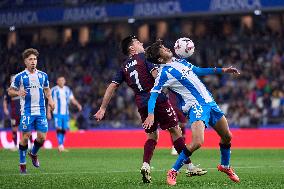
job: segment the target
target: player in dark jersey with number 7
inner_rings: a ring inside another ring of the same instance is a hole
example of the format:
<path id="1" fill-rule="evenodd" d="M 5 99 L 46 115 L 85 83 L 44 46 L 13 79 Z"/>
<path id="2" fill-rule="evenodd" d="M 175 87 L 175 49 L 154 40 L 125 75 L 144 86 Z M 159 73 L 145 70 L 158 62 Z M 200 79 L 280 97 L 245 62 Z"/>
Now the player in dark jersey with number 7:
<path id="1" fill-rule="evenodd" d="M 135 100 L 142 122 L 144 122 L 148 114 L 147 103 L 150 96 L 150 91 L 154 85 L 155 79 L 158 72 L 156 66 L 145 59 L 143 43 L 140 42 L 136 36 L 129 36 L 121 41 L 121 47 L 124 54 L 128 56 L 128 57 L 106 90 L 99 111 L 94 115 L 97 121 L 102 120 L 105 114 L 106 109 L 116 89 L 125 81 L 130 88 L 135 92 Z M 158 140 L 158 126 L 163 130 L 168 130 L 173 141 L 174 146 L 179 154 L 185 146 L 185 142 L 181 132 L 178 126 L 178 122 L 174 110 L 165 94 L 161 93 L 158 98 L 155 110 L 155 120 L 152 127 L 149 129 L 145 129 L 147 139 L 144 145 L 144 151 L 142 168 L 141 169 L 142 179 L 144 183 L 151 183 L 150 168 L 150 162 L 156 145 Z M 188 164 L 187 171 L 188 176 L 202 175 L 208 172 L 195 166 L 191 162 L 189 158 L 184 164 Z"/>

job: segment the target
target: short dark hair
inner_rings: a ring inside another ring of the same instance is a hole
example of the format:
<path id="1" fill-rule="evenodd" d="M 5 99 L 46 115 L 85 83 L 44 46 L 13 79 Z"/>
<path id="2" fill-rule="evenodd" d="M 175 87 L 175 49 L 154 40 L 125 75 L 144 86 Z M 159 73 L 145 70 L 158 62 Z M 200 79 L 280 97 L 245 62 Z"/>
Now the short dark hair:
<path id="1" fill-rule="evenodd" d="M 37 49 L 32 48 L 28 48 L 27 50 L 26 48 L 22 54 L 23 59 L 25 59 L 31 55 L 32 54 L 36 56 L 37 58 L 39 55 L 39 53 Z"/>
<path id="2" fill-rule="evenodd" d="M 146 58 L 149 61 L 155 64 L 159 64 L 161 63 L 157 60 L 161 57 L 160 52 L 160 48 L 161 48 L 163 44 L 162 40 L 158 39 L 160 40 L 158 40 L 148 47 L 147 47 L 145 52 Z"/>
<path id="3" fill-rule="evenodd" d="M 129 47 L 132 45 L 133 39 L 137 39 L 138 41 L 138 37 L 134 35 L 131 35 L 127 37 L 122 40 L 121 44 L 121 48 L 124 55 L 128 55 L 129 53 Z"/>

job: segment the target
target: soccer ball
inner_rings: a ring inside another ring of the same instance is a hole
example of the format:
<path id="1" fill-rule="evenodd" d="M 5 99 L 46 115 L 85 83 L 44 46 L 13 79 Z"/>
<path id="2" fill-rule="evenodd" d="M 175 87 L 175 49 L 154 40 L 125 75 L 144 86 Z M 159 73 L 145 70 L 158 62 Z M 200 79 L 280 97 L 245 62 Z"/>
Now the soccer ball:
<path id="1" fill-rule="evenodd" d="M 194 44 L 191 39 L 185 37 L 183 38 L 179 38 L 175 43 L 174 48 L 176 55 L 180 57 L 181 58 L 187 58 L 191 56 L 194 52 Z"/>

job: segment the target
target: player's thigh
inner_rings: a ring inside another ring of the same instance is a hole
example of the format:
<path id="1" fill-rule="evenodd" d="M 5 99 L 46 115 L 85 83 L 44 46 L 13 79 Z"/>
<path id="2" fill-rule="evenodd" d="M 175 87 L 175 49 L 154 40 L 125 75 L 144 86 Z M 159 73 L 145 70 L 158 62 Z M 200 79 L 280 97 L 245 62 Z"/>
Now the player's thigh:
<path id="1" fill-rule="evenodd" d="M 139 108 L 138 111 L 140 115 L 142 123 L 145 121 L 148 115 L 148 108 L 146 107 L 142 107 L 144 108 Z M 158 124 L 156 116 L 153 124 L 150 129 L 145 129 L 143 130 L 147 133 L 152 133 L 156 131 L 157 131 L 158 127 Z"/>
<path id="2" fill-rule="evenodd" d="M 160 125 L 160 128 L 163 130 L 168 130 L 170 129 L 178 126 L 178 121 L 176 115 L 176 114 L 173 108 L 169 102 L 165 102 L 156 105 L 154 114 L 156 119 Z"/>
<path id="3" fill-rule="evenodd" d="M 61 129 L 59 130 L 63 129 L 63 120 L 61 116 L 55 115 L 54 116 L 54 122 L 56 129 Z"/>
<path id="4" fill-rule="evenodd" d="M 34 116 L 26 115 L 22 115 L 20 120 L 19 131 L 24 132 L 22 133 L 27 133 L 32 131 L 34 127 L 35 122 L 35 118 Z"/>
<path id="5" fill-rule="evenodd" d="M 38 132 L 46 133 L 48 130 L 48 124 L 47 119 L 45 115 L 44 116 L 40 115 L 41 116 L 34 116 L 36 117 L 35 120 L 35 130 Z"/>
<path id="6" fill-rule="evenodd" d="M 210 114 L 211 107 L 208 105 L 200 105 L 196 104 L 191 107 L 189 111 L 189 120 L 191 127 L 195 122 L 200 121 L 202 121 L 204 123 L 205 127 L 207 127 L 209 126 Z"/>
<path id="7" fill-rule="evenodd" d="M 187 118 L 182 111 L 176 108 L 174 108 L 174 110 L 175 112 L 179 123 L 182 123 L 179 125 L 181 125 L 185 126 L 188 120 L 187 119 Z"/>
<path id="8" fill-rule="evenodd" d="M 213 127 L 213 128 L 217 133 L 223 140 L 227 140 L 224 142 L 229 142 L 231 140 L 232 136 L 232 135 L 229 129 L 228 123 L 224 115 L 217 121 L 217 122 Z"/>
<path id="9" fill-rule="evenodd" d="M 62 119 L 62 129 L 64 130 L 68 130 L 69 128 L 69 116 L 64 116 Z"/>

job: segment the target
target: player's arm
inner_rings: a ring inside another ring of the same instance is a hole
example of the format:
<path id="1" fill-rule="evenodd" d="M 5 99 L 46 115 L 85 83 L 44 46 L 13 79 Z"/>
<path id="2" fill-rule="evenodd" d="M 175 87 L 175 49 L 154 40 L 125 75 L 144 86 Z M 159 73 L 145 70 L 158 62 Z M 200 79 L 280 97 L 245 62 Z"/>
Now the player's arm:
<path id="1" fill-rule="evenodd" d="M 102 120 L 105 114 L 105 112 L 109 103 L 113 96 L 116 90 L 119 86 L 119 84 L 112 82 L 108 87 L 106 90 L 105 94 L 104 95 L 102 103 L 99 110 L 94 116 L 98 122 L 99 121 Z"/>
<path id="2" fill-rule="evenodd" d="M 160 72 L 155 80 L 155 84 L 151 91 L 151 95 L 149 100 L 148 103 L 148 116 L 142 125 L 144 129 L 150 129 L 154 122 L 154 112 L 156 101 L 159 95 L 165 87 L 169 85 L 168 79 L 165 72 L 161 71 L 161 74 Z"/>
<path id="3" fill-rule="evenodd" d="M 49 111 L 53 111 L 55 107 L 55 104 L 52 98 L 51 91 L 49 87 L 45 87 L 47 88 L 44 88 L 44 92 L 46 97 L 48 101 L 48 105 L 50 109 L 49 110 Z"/>
<path id="4" fill-rule="evenodd" d="M 10 115 L 9 114 L 8 103 L 7 95 L 5 93 L 3 103 L 3 110 L 6 116 Z"/>
<path id="5" fill-rule="evenodd" d="M 233 66 L 226 68 L 202 68 L 194 66 L 192 66 L 192 69 L 194 73 L 198 76 L 212 75 L 217 74 L 227 73 L 240 74 L 237 68 L 231 67 Z"/>
<path id="6" fill-rule="evenodd" d="M 47 119 L 49 119 L 49 121 L 52 117 L 52 111 L 50 107 L 51 106 L 47 106 Z M 55 95 L 54 97 L 55 93 L 54 88 L 53 89 L 52 87 L 51 92 L 52 99 L 54 99 Z"/>
<path id="7" fill-rule="evenodd" d="M 82 110 L 82 106 L 81 105 L 74 96 L 73 98 L 70 99 L 71 103 L 77 107 L 80 112 Z"/>
<path id="8" fill-rule="evenodd" d="M 151 73 L 154 78 L 157 78 L 158 74 L 158 69 L 156 68 L 154 69 L 153 69 Z"/>

